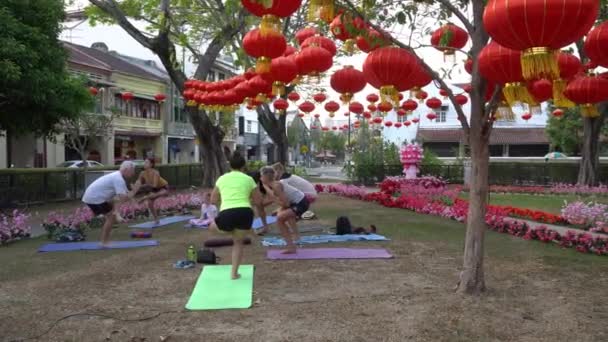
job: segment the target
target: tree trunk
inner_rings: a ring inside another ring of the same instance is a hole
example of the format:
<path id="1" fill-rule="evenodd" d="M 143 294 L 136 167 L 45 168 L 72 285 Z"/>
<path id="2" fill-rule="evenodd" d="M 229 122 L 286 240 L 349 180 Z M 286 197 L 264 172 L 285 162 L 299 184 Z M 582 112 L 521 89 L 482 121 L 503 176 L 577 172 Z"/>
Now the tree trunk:
<path id="1" fill-rule="evenodd" d="M 488 194 L 488 180 L 489 158 L 488 137 L 479 130 L 472 129 L 470 138 L 471 158 L 471 174 L 468 215 L 467 215 L 465 244 L 463 269 L 460 275 L 459 292 L 469 294 L 478 294 L 485 290 L 484 271 L 483 267 L 484 249 L 484 236 L 486 228 L 485 217 Z"/>
<path id="2" fill-rule="evenodd" d="M 262 105 L 257 108 L 259 121 L 264 129 L 273 141 L 274 145 L 274 150 L 277 162 L 279 162 L 284 165 L 287 165 L 288 161 L 288 142 L 286 126 L 286 115 L 282 114 L 277 117 L 275 115 L 270 109 L 268 105 Z"/>
<path id="3" fill-rule="evenodd" d="M 225 134 L 219 126 L 214 126 L 212 122 L 206 114 L 200 114 L 196 108 L 190 108 L 189 111 L 191 122 L 197 135 L 200 145 L 202 156 L 203 177 L 202 186 L 208 188 L 213 187 L 217 179 L 228 170 L 228 164 L 221 144 Z"/>
<path id="4" fill-rule="evenodd" d="M 600 136 L 602 127 L 608 114 L 608 102 L 605 102 L 599 105 L 600 116 L 596 118 L 583 118 L 583 145 L 578 177 L 578 185 L 596 186 L 599 181 L 598 177 Z"/>

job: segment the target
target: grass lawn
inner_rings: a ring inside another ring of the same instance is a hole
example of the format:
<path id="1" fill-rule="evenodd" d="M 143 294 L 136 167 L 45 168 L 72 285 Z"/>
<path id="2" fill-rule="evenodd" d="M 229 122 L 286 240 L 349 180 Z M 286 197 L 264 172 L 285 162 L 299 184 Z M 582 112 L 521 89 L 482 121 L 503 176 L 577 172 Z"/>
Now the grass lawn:
<path id="1" fill-rule="evenodd" d="M 453 292 L 462 262 L 464 226 L 454 221 L 322 194 L 313 207 L 325 225 L 333 225 L 337 216 L 348 215 L 354 225 L 376 224 L 381 233 L 391 238 L 389 242 L 351 243 L 351 247 L 387 247 L 396 258 L 388 260 L 267 261 L 264 256 L 265 250 L 257 241 L 246 249 L 244 262 L 256 265 L 254 285 L 254 306 L 247 310 L 202 311 L 190 312 L 183 309 L 201 269 L 175 270 L 170 264 L 185 257 L 187 246 L 192 243 L 200 244 L 209 235 L 206 231 L 182 229 L 180 224 L 154 230 L 154 238 L 160 241 L 160 246 L 135 249 L 38 254 L 35 249 L 46 241 L 41 238 L 19 242 L 0 248 L 0 331 L 4 340 L 33 336 L 45 331 L 56 319 L 77 312 L 99 313 L 123 319 L 132 319 L 166 312 L 155 318 L 143 321 L 123 321 L 111 318 L 75 317 L 62 321 L 40 340 L 46 341 L 158 341 L 170 335 L 169 341 L 529 341 L 608 341 L 606 297 L 608 290 L 608 259 L 487 231 L 485 269 L 488 292 L 479 298 L 464 297 Z M 230 247 L 215 250 L 225 263 L 230 263 Z M 114 232 L 113 239 L 127 239 L 128 229 L 122 227 Z M 99 231 L 92 231 L 89 240 L 94 240 Z"/>
<path id="2" fill-rule="evenodd" d="M 593 202 L 608 203 L 608 198 L 604 196 L 585 196 L 583 197 L 575 195 L 542 195 L 520 194 L 498 194 L 492 193 L 490 196 L 490 203 L 496 205 L 510 206 L 545 211 L 550 213 L 559 214 L 561 209 L 564 205 L 564 201 L 571 202 L 580 200 L 584 202 Z M 468 193 L 462 193 L 460 197 L 468 200 Z"/>

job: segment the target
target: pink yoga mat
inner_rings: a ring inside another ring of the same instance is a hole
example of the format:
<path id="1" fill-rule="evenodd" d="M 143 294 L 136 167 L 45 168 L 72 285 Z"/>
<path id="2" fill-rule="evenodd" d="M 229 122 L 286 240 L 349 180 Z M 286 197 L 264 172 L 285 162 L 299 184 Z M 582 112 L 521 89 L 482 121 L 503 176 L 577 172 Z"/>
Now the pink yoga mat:
<path id="1" fill-rule="evenodd" d="M 283 250 L 273 249 L 267 251 L 267 258 L 273 260 L 283 260 L 306 259 L 367 259 L 388 258 L 392 258 L 392 256 L 386 249 L 380 248 L 371 249 L 349 248 L 299 248 L 295 254 L 282 254 Z"/>

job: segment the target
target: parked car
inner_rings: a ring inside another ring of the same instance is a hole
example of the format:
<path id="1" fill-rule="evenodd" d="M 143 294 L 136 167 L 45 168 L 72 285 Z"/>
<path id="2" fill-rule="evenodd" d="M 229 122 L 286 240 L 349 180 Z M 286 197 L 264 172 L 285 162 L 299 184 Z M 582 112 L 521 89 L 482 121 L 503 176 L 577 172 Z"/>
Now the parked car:
<path id="1" fill-rule="evenodd" d="M 76 160 L 69 160 L 71 161 L 66 161 L 58 165 L 57 166 L 57 167 L 62 168 L 80 168 L 84 167 L 86 162 L 88 164 L 87 167 L 103 167 L 104 165 L 96 161 L 86 160 L 88 161 Z"/>

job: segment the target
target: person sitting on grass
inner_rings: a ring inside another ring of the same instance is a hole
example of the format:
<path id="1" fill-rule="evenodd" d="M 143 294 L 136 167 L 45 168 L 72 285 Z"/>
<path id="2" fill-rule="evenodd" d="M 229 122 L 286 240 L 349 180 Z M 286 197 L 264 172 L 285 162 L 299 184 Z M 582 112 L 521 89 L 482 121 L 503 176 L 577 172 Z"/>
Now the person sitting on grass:
<path id="1" fill-rule="evenodd" d="M 211 192 L 204 192 L 202 198 L 201 211 L 201 215 L 199 219 L 192 219 L 188 222 L 193 226 L 198 227 L 208 227 L 215 219 L 217 215 L 217 207 L 211 203 Z"/>
<path id="2" fill-rule="evenodd" d="M 287 244 L 287 248 L 283 253 L 288 254 L 292 254 L 296 252 L 296 247 L 294 241 L 299 240 L 299 234 L 296 219 L 309 209 L 309 204 L 303 192 L 283 181 L 277 181 L 275 172 L 273 168 L 268 166 L 262 168 L 260 172 L 262 183 L 266 190 L 274 195 L 276 204 L 280 207 L 277 213 L 277 224 Z"/>
<path id="3" fill-rule="evenodd" d="M 257 204 L 261 202 L 254 180 L 249 176 L 243 172 L 246 164 L 245 160 L 240 154 L 235 152 L 230 160 L 230 165 L 231 171 L 219 177 L 211 195 L 211 203 L 216 204 L 220 204 L 220 211 L 214 222 L 210 225 L 210 230 L 231 234 L 233 241 L 231 278 L 234 280 L 240 277 L 238 270 L 243 258 L 243 241 L 246 236 L 250 232 L 254 218 L 254 213 L 252 208 L 252 204 Z"/>
<path id="4" fill-rule="evenodd" d="M 135 165 L 130 161 L 124 161 L 120 166 L 119 170 L 105 175 L 97 179 L 87 187 L 83 196 L 82 200 L 92 211 L 97 216 L 103 215 L 105 219 L 102 229 L 100 244 L 104 247 L 108 245 L 111 231 L 114 223 L 123 221 L 118 212 L 117 205 L 128 200 L 133 200 L 133 198 L 140 188 L 140 184 L 134 184 L 131 191 L 128 190 L 126 180 L 132 178 L 135 173 Z"/>
<path id="5" fill-rule="evenodd" d="M 158 211 L 154 204 L 156 199 L 163 197 L 168 195 L 168 182 L 160 176 L 160 173 L 155 168 L 155 163 L 153 158 L 146 158 L 144 164 L 144 169 L 140 174 L 137 182 L 141 184 L 140 191 L 142 193 L 148 193 L 137 201 L 140 202 L 145 202 L 148 209 L 156 224 L 160 224 Z"/>

